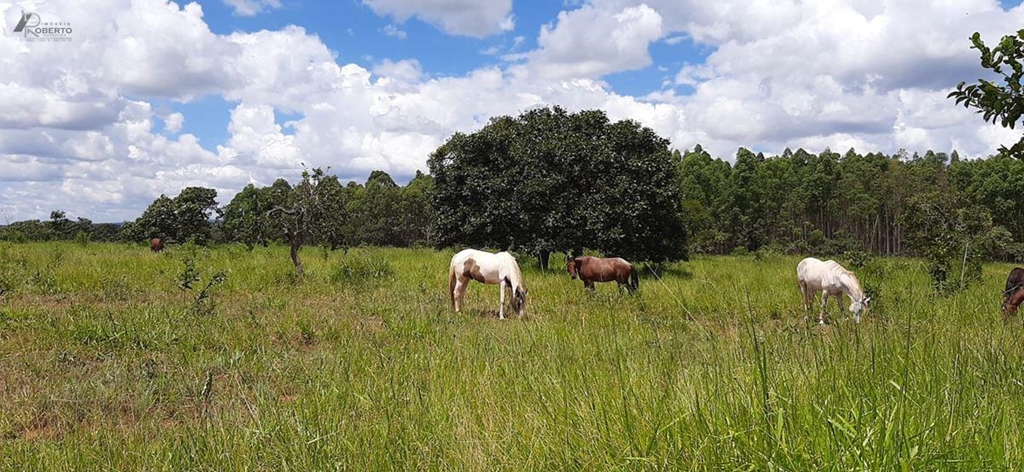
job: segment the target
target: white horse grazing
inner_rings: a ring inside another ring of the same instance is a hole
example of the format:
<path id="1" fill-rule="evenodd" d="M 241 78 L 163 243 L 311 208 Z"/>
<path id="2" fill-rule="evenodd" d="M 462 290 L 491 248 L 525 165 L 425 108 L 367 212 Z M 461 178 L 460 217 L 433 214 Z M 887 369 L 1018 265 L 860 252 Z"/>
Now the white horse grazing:
<path id="1" fill-rule="evenodd" d="M 454 256 L 451 261 L 449 273 L 450 291 L 452 306 L 455 312 L 459 311 L 470 280 L 475 280 L 481 283 L 490 284 L 500 284 L 500 295 L 499 318 L 504 320 L 505 289 L 511 290 L 511 307 L 521 319 L 525 312 L 527 290 L 523 285 L 523 279 L 520 269 L 513 256 L 506 252 L 502 252 L 495 254 L 472 249 L 465 249 Z"/>
<path id="2" fill-rule="evenodd" d="M 849 310 L 853 313 L 854 321 L 859 323 L 861 312 L 870 301 L 870 297 L 866 297 L 856 276 L 851 272 L 832 260 L 824 261 L 814 258 L 805 258 L 797 265 L 797 275 L 799 287 L 802 295 L 805 312 L 810 309 L 817 292 L 823 292 L 819 323 L 825 324 L 824 318 L 829 295 L 835 297 L 841 311 L 841 298 L 844 293 L 849 296 L 852 301 Z"/>

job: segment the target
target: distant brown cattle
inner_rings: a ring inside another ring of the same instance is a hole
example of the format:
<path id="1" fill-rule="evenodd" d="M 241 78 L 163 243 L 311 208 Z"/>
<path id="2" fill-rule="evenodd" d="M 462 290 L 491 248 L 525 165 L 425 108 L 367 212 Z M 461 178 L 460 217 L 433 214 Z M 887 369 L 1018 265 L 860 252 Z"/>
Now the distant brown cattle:
<path id="1" fill-rule="evenodd" d="M 164 241 L 159 238 L 153 238 L 150 243 L 151 251 L 157 253 L 161 252 L 164 248 Z"/>

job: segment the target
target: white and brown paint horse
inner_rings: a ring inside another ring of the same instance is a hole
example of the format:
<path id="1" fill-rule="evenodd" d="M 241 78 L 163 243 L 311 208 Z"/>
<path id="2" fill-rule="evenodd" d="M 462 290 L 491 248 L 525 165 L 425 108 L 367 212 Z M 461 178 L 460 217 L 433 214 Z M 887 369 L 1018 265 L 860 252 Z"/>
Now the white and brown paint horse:
<path id="1" fill-rule="evenodd" d="M 454 256 L 451 261 L 449 272 L 449 288 L 453 310 L 459 313 L 470 279 L 486 284 L 499 284 L 501 289 L 500 294 L 499 318 L 504 319 L 504 310 L 506 289 L 510 290 L 511 294 L 510 306 L 520 319 L 525 313 L 527 290 L 523 284 L 523 278 L 519 267 L 514 257 L 506 251 L 495 254 L 472 249 L 465 249 Z"/>
<path id="2" fill-rule="evenodd" d="M 810 309 L 817 292 L 822 292 L 821 311 L 819 315 L 819 323 L 824 324 L 828 297 L 832 296 L 836 299 L 836 303 L 841 309 L 842 305 L 841 300 L 843 294 L 849 296 L 852 302 L 849 309 L 853 314 L 854 321 L 860 323 L 860 314 L 870 300 L 864 293 L 856 276 L 851 272 L 832 260 L 822 261 L 815 258 L 805 258 L 797 265 L 797 277 L 800 290 L 802 295 L 805 312 Z"/>
<path id="3" fill-rule="evenodd" d="M 589 256 L 580 256 L 567 260 L 567 270 L 571 279 L 580 278 L 583 282 L 586 290 L 595 290 L 594 282 L 607 282 L 616 281 L 620 290 L 623 286 L 631 293 L 639 288 L 638 274 L 635 267 L 623 258 L 600 258 Z"/>

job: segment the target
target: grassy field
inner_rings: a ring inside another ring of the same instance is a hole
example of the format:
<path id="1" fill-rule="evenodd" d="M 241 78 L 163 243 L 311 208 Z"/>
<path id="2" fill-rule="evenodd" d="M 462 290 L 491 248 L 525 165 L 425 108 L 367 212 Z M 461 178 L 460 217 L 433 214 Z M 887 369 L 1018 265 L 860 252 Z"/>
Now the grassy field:
<path id="1" fill-rule="evenodd" d="M 645 271 L 639 295 L 620 294 L 608 283 L 589 295 L 560 268 L 545 273 L 529 263 L 522 264 L 529 294 L 527 319 L 497 320 L 497 286 L 471 285 L 463 314 L 450 313 L 446 291 L 449 251 L 362 249 L 328 254 L 317 248 L 304 249 L 307 277 L 295 279 L 285 248 L 174 247 L 159 255 L 142 246 L 53 244 L 0 245 L 0 467 L 7 469 L 87 470 L 416 469 L 501 470 L 571 469 L 928 470 L 1014 469 L 1024 463 L 1024 357 L 1021 319 L 1000 320 L 1001 289 L 1010 265 L 986 265 L 983 282 L 953 297 L 935 297 L 919 261 L 877 258 L 857 272 L 877 302 L 860 326 L 832 306 L 830 326 L 805 322 L 795 281 L 796 257 L 701 257 L 671 267 L 658 278 Z"/>

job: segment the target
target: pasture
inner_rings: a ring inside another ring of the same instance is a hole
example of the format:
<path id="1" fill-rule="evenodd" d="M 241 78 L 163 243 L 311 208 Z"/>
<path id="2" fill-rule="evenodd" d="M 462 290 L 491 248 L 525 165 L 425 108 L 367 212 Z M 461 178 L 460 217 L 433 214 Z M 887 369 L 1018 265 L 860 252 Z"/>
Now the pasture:
<path id="1" fill-rule="evenodd" d="M 497 320 L 498 286 L 470 285 L 461 314 L 449 310 L 447 268 L 454 251 L 371 249 L 326 253 L 314 247 L 302 250 L 307 276 L 297 281 L 285 248 L 197 247 L 170 246 L 159 255 L 140 245 L 42 243 L 0 245 L 0 466 L 4 469 L 228 470 L 433 469 L 488 470 L 584 469 L 918 470 L 1013 468 L 1024 462 L 1024 352 L 1020 317 L 1004 323 L 998 310 L 1009 264 L 985 265 L 983 282 L 953 297 L 935 297 L 921 263 L 910 259 L 875 259 L 855 271 L 874 300 L 861 325 L 831 307 L 829 326 L 804 321 L 795 275 L 796 256 L 699 257 L 667 268 L 658 279 L 645 269 L 637 295 L 616 292 L 615 284 L 600 284 L 592 295 L 566 274 L 558 256 L 552 258 L 553 271 L 542 272 L 526 257 L 519 258 L 529 295 L 526 319 Z"/>

